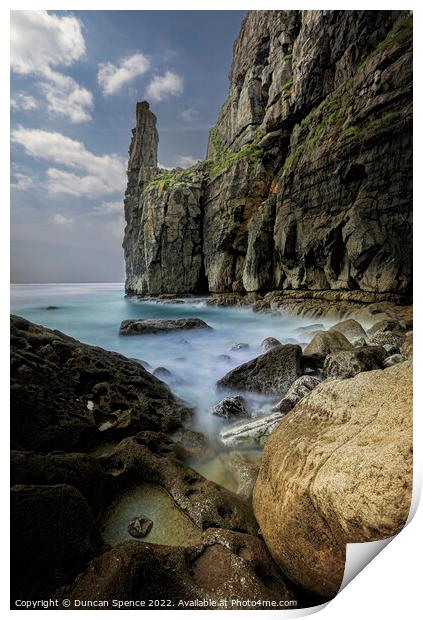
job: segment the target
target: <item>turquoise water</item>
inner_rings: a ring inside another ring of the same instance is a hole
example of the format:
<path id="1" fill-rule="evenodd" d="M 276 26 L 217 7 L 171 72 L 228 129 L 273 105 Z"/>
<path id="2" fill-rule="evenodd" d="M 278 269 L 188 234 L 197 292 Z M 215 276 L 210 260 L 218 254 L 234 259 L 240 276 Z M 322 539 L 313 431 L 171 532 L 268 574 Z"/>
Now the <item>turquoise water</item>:
<path id="1" fill-rule="evenodd" d="M 259 346 L 264 337 L 272 336 L 284 341 L 295 337 L 294 331 L 296 327 L 309 324 L 310 320 L 289 316 L 254 313 L 251 309 L 222 308 L 205 305 L 203 298 L 193 298 L 182 304 L 141 301 L 134 298 L 125 298 L 123 284 L 39 284 L 35 285 L 12 285 L 11 302 L 12 312 L 44 326 L 61 331 L 83 342 L 91 344 L 148 362 L 150 372 L 161 365 L 171 371 L 172 375 L 168 382 L 173 392 L 197 411 L 192 425 L 214 439 L 223 422 L 211 414 L 211 409 L 223 396 L 214 389 L 216 381 L 233 368 L 261 353 Z M 209 324 L 214 330 L 196 330 L 169 334 L 126 337 L 118 334 L 120 322 L 125 319 L 148 318 L 178 318 L 199 317 Z M 251 404 L 255 414 L 267 413 L 269 401 L 263 398 L 251 397 Z M 249 350 L 231 351 L 231 347 L 241 341 L 249 344 Z M 219 355 L 229 355 L 231 360 L 220 360 Z M 55 305 L 58 309 L 46 309 Z"/>

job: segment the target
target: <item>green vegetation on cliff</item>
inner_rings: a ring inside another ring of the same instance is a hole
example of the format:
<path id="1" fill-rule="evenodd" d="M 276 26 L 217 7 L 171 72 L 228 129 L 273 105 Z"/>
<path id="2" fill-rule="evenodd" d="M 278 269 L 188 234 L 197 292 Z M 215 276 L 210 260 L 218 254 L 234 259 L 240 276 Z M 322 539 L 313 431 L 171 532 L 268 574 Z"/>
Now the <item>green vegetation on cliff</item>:
<path id="1" fill-rule="evenodd" d="M 208 159 L 203 162 L 204 168 L 209 177 L 213 178 L 233 164 L 243 158 L 247 158 L 249 162 L 253 163 L 260 160 L 263 155 L 263 150 L 258 145 L 264 135 L 259 129 L 255 135 L 254 140 L 237 151 L 232 152 L 227 147 L 223 147 L 222 141 L 215 127 L 209 132 L 213 147 L 213 159 Z"/>

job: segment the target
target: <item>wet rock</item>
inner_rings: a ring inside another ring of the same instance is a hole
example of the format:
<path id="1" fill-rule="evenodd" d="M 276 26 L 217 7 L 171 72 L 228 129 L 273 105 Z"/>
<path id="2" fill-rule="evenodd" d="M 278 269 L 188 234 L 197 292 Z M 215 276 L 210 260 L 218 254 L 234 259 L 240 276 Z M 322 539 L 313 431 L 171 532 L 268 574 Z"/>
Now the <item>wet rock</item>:
<path id="1" fill-rule="evenodd" d="M 212 411 L 212 414 L 222 418 L 230 419 L 231 418 L 244 417 L 248 417 L 251 415 L 249 410 L 245 399 L 241 396 L 230 396 L 225 398 L 216 405 L 215 406 Z"/>
<path id="2" fill-rule="evenodd" d="M 346 544 L 385 539 L 398 533 L 404 526 L 408 516 L 412 487 L 412 369 L 409 361 L 387 369 L 362 373 L 351 379 L 325 381 L 282 420 L 267 442 L 253 496 L 254 510 L 265 541 L 274 559 L 290 579 L 325 597 L 333 597 L 339 589 L 344 573 Z"/>
<path id="3" fill-rule="evenodd" d="M 11 521 L 13 525 L 11 532 L 11 573 L 12 599 L 48 597 L 57 587 L 72 580 L 88 561 L 100 551 L 100 540 L 92 513 L 86 500 L 78 490 L 71 486 L 62 484 L 48 486 L 42 485 L 15 485 L 11 491 Z"/>
<path id="4" fill-rule="evenodd" d="M 151 368 L 151 365 L 146 361 L 141 359 L 135 358 L 127 358 L 139 364 L 144 368 L 147 369 Z"/>
<path id="5" fill-rule="evenodd" d="M 173 376 L 172 372 L 167 369 L 168 368 L 162 367 L 158 367 L 153 370 L 153 375 L 164 381 L 169 381 Z"/>
<path id="6" fill-rule="evenodd" d="M 263 352 L 266 352 L 273 348 L 282 344 L 279 340 L 273 337 L 267 337 L 261 342 L 260 347 Z"/>
<path id="7" fill-rule="evenodd" d="M 212 449 L 203 433 L 185 428 L 181 428 L 172 435 L 172 439 L 184 449 L 189 456 L 199 458 L 205 458 L 210 456 L 214 453 Z"/>
<path id="8" fill-rule="evenodd" d="M 407 332 L 405 338 L 404 342 L 401 347 L 401 353 L 407 357 L 408 358 L 412 358 L 413 356 L 413 332 L 411 331 L 412 332 Z"/>
<path id="9" fill-rule="evenodd" d="M 158 319 L 126 320 L 121 323 L 119 334 L 122 335 L 138 335 L 158 333 L 166 333 L 180 330 L 203 329 L 213 329 L 202 320 L 197 318 L 184 318 L 182 319 Z"/>
<path id="10" fill-rule="evenodd" d="M 392 355 L 400 353 L 400 348 L 392 344 L 384 344 L 383 347 L 387 353 L 388 355 Z"/>
<path id="11" fill-rule="evenodd" d="M 217 383 L 218 388 L 239 389 L 260 393 L 280 396 L 284 395 L 290 386 L 300 374 L 300 364 L 302 353 L 301 347 L 295 345 L 283 345 L 276 347 L 254 359 L 237 367 L 229 372 L 221 379 Z"/>
<path id="12" fill-rule="evenodd" d="M 251 498 L 255 482 L 257 478 L 259 470 L 259 460 L 252 461 L 244 452 L 232 452 L 229 457 L 228 465 L 238 484 L 237 491 L 236 489 L 237 494 L 247 500 Z"/>
<path id="13" fill-rule="evenodd" d="M 159 485 L 166 490 L 178 506 L 196 526 L 202 529 L 209 527 L 221 527 L 253 534 L 257 534 L 257 525 L 251 510 L 242 500 L 229 491 L 206 479 L 197 472 L 185 465 L 184 461 L 187 457 L 187 452 L 163 434 L 147 432 L 122 440 L 107 456 L 100 459 L 102 467 L 107 471 L 115 471 L 116 493 L 143 482 Z"/>
<path id="14" fill-rule="evenodd" d="M 165 430 L 179 427 L 185 408 L 178 403 L 164 384 L 146 371 L 142 366 L 118 354 L 81 343 L 59 332 L 35 325 L 24 319 L 12 316 L 11 321 L 11 434 L 13 446 L 43 452 L 54 450 L 84 451 L 111 438 L 134 433 L 144 429 Z M 46 347 L 51 351 L 47 357 L 43 352 Z M 98 430 L 106 423 L 106 431 Z"/>
<path id="15" fill-rule="evenodd" d="M 404 355 L 400 354 L 395 354 L 386 358 L 383 363 L 383 367 L 386 368 L 393 366 L 399 363 L 405 362 L 408 358 Z"/>
<path id="16" fill-rule="evenodd" d="M 230 350 L 233 351 L 247 350 L 250 348 L 248 343 L 236 343 L 231 346 Z"/>
<path id="17" fill-rule="evenodd" d="M 280 422 L 284 414 L 278 412 L 267 415 L 257 417 L 247 422 L 238 423 L 228 428 L 222 429 L 219 434 L 219 438 L 224 445 L 232 447 L 254 448 L 263 446 L 270 434 Z"/>
<path id="18" fill-rule="evenodd" d="M 328 377 L 347 378 L 353 377 L 359 373 L 382 368 L 384 361 L 387 356 L 385 349 L 379 346 L 367 346 L 352 349 L 351 351 L 340 351 L 330 354 L 325 358 L 324 367 L 324 372 Z"/>
<path id="19" fill-rule="evenodd" d="M 202 543 L 191 547 L 173 547 L 149 544 L 139 541 L 128 541 L 113 548 L 91 562 L 72 585 L 56 593 L 60 599 L 69 598 L 73 609 L 76 600 L 105 600 L 110 602 L 114 600 L 136 600 L 145 601 L 147 607 L 149 600 L 163 601 L 167 609 L 181 609 L 180 601 L 206 600 L 215 602 L 211 609 L 223 609 L 221 601 L 225 599 L 229 610 L 232 606 L 230 601 L 238 599 L 252 602 L 247 608 L 255 609 L 263 607 L 261 601 L 277 600 L 276 608 L 283 606 L 283 601 L 301 599 L 293 587 L 286 584 L 283 576 L 275 565 L 262 540 L 254 536 L 211 528 L 204 534 Z"/>
<path id="20" fill-rule="evenodd" d="M 324 331 L 326 329 L 322 323 L 316 323 L 305 326 L 299 327 L 294 330 L 294 333 L 301 339 L 310 339 L 314 336 L 316 332 L 320 331 Z"/>
<path id="21" fill-rule="evenodd" d="M 401 322 L 398 320 L 387 319 L 379 321 L 373 324 L 371 328 L 367 332 L 370 337 L 380 332 L 398 332 L 405 331 L 402 326 Z"/>
<path id="22" fill-rule="evenodd" d="M 292 385 L 283 399 L 276 404 L 272 409 L 281 413 L 284 414 L 288 413 L 297 403 L 314 389 L 321 381 L 315 377 L 307 375 L 305 375 L 298 378 Z"/>
<path id="23" fill-rule="evenodd" d="M 132 537 L 137 538 L 143 538 L 147 536 L 151 530 L 153 526 L 153 521 L 144 515 L 139 515 L 130 521 L 128 525 L 128 532 Z"/>
<path id="24" fill-rule="evenodd" d="M 221 354 L 219 355 L 218 355 L 217 359 L 221 361 L 227 362 L 231 361 L 232 358 L 228 355 L 226 354 Z"/>
<path id="25" fill-rule="evenodd" d="M 50 311 L 51 310 L 55 310 L 59 309 L 59 307 L 55 305 L 50 305 L 45 308 L 45 309 Z"/>
<path id="26" fill-rule="evenodd" d="M 356 342 L 358 340 L 367 342 L 367 336 L 366 332 L 359 322 L 353 319 L 347 319 L 338 323 L 337 323 L 330 328 L 329 331 L 330 332 L 336 331 L 342 334 L 352 343 L 357 346 Z"/>
<path id="27" fill-rule="evenodd" d="M 304 350 L 304 355 L 311 355 L 315 354 L 322 355 L 327 355 L 339 351 L 353 349 L 352 345 L 344 335 L 336 331 L 328 332 L 322 331 L 324 332 L 319 332 L 314 335 L 311 341 Z"/>
<path id="28" fill-rule="evenodd" d="M 375 345 L 391 345 L 400 348 L 405 340 L 405 333 L 401 331 L 396 331 L 380 330 L 371 334 L 369 338 L 369 343 Z"/>

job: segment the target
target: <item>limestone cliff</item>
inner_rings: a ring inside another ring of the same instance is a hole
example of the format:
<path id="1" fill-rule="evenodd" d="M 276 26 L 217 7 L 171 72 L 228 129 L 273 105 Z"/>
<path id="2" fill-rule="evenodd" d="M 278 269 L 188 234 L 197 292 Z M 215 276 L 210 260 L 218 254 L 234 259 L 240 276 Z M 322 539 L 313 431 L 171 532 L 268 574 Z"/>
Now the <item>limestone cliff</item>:
<path id="1" fill-rule="evenodd" d="M 157 167 L 157 136 L 154 117 L 145 102 L 137 106 L 137 126 L 131 143 L 125 209 L 127 224 L 124 243 L 127 273 L 126 291 L 136 294 L 262 292 L 274 290 L 365 291 L 383 298 L 398 294 L 404 298 L 411 297 L 412 225 L 412 18 L 408 11 L 252 11 L 246 17 L 234 46 L 229 95 L 210 134 L 207 159 L 188 170 L 160 171 Z"/>

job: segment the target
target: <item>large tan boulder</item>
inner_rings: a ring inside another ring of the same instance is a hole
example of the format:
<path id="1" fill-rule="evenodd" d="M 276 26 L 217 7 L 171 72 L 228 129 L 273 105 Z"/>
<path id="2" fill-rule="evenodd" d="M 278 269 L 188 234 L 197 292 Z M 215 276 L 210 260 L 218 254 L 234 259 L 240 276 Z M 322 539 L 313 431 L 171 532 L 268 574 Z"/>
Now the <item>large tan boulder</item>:
<path id="1" fill-rule="evenodd" d="M 363 338 L 367 342 L 367 335 L 364 329 L 359 322 L 354 319 L 347 319 L 333 325 L 329 330 L 331 332 L 337 331 L 342 334 L 352 343 Z"/>
<path id="2" fill-rule="evenodd" d="M 341 583 L 344 570 L 346 543 L 372 541 L 386 538 L 400 531 L 408 516 L 412 486 L 412 362 L 406 362 L 387 369 L 362 373 L 351 379 L 326 381 L 316 388 L 287 414 L 268 439 L 253 497 L 254 511 L 267 545 L 276 561 L 289 578 L 306 588 L 328 598 L 335 595 Z"/>

